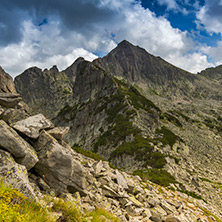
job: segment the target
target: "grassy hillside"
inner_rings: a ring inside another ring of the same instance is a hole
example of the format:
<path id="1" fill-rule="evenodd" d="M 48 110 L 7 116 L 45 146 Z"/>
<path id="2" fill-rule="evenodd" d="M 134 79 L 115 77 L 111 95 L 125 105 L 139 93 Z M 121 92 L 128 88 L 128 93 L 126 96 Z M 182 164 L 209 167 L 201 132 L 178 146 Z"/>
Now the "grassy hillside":
<path id="1" fill-rule="evenodd" d="M 0 221 L 9 222 L 54 222 L 58 221 L 69 222 L 103 222 L 108 221 L 119 222 L 120 220 L 105 210 L 103 209 L 96 209 L 90 212 L 84 211 L 78 206 L 77 202 L 72 202 L 66 201 L 61 198 L 54 198 L 49 196 L 44 198 L 44 199 L 41 203 L 41 205 L 35 201 L 30 200 L 22 194 L 15 189 L 9 186 L 6 186 L 1 180 L 0 185 Z"/>

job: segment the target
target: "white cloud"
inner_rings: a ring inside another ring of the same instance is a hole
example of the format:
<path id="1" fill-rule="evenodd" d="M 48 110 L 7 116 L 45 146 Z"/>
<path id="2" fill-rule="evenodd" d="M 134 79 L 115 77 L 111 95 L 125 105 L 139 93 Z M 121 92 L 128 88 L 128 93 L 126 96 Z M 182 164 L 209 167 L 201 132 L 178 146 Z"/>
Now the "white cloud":
<path id="1" fill-rule="evenodd" d="M 188 71 L 195 73 L 213 65 L 214 64 L 209 63 L 206 55 L 200 52 L 195 52 L 197 49 L 197 47 L 193 41 L 187 37 L 187 32 L 183 32 L 178 29 L 172 27 L 167 19 L 163 17 L 156 17 L 154 13 L 147 9 L 146 10 L 139 5 L 135 5 L 130 8 L 122 8 L 121 12 L 125 18 L 123 24 L 120 23 L 121 29 L 118 26 L 114 33 L 116 33 L 116 37 L 117 41 L 121 41 L 123 39 L 127 36 L 127 40 L 146 49 L 149 52 L 155 55 L 158 55 L 175 65 Z M 192 49 L 193 53 L 189 53 Z"/>
<path id="2" fill-rule="evenodd" d="M 210 33 L 222 33 L 222 28 L 221 24 L 222 18 L 222 6 L 221 1 L 215 0 L 206 0 L 206 2 L 204 6 L 200 8 L 200 9 L 196 14 L 197 19 L 196 23 Z"/>
<path id="3" fill-rule="evenodd" d="M 221 65 L 222 63 L 222 41 L 218 41 L 216 46 L 215 47 L 205 46 L 204 46 L 200 49 L 205 53 L 209 55 L 210 55 L 211 59 L 214 60 L 215 64 L 217 65 Z"/>
<path id="4" fill-rule="evenodd" d="M 168 10 L 173 9 L 179 9 L 179 5 L 177 4 L 176 0 L 157 0 L 160 5 L 166 5 Z"/>
<path id="5" fill-rule="evenodd" d="M 115 15 L 111 21 L 108 19 L 103 21 L 90 24 L 87 23 L 80 28 L 68 28 L 64 26 L 62 17 L 53 15 L 47 17 L 47 23 L 40 26 L 34 25 L 32 20 L 25 21 L 22 25 L 23 31 L 23 37 L 21 42 L 0 47 L 0 63 L 6 71 L 15 76 L 23 71 L 27 68 L 33 66 L 37 66 L 41 68 L 49 68 L 53 65 L 56 64 L 60 70 L 65 68 L 72 63 L 77 57 L 81 56 L 89 60 L 96 58 L 95 54 L 103 54 L 108 52 L 114 48 L 121 40 L 126 39 L 134 44 L 142 47 L 152 54 L 160 56 L 165 59 L 174 64 L 189 71 L 196 72 L 211 65 L 207 61 L 207 56 L 200 52 L 196 52 L 195 43 L 188 37 L 188 33 L 172 27 L 168 20 L 163 17 L 158 17 L 148 9 L 145 9 L 141 6 L 139 1 L 131 0 L 100 0 L 99 9 L 106 11 L 111 11 L 112 16 Z M 196 53 L 190 53 L 191 50 Z"/>
<path id="6" fill-rule="evenodd" d="M 211 67 L 215 65 L 213 64 L 208 62 L 208 60 L 207 55 L 206 55 L 202 53 L 194 53 L 190 54 L 184 55 L 181 56 L 180 54 L 176 55 L 170 55 L 170 58 L 169 56 L 168 61 L 185 70 L 189 70 L 192 73 L 196 73 L 209 67 Z"/>
<path id="7" fill-rule="evenodd" d="M 72 64 L 74 60 L 81 56 L 90 61 L 94 60 L 97 56 L 90 52 L 80 47 L 74 47 L 69 45 L 70 41 L 68 41 L 59 35 L 58 23 L 53 22 L 42 29 L 35 27 L 30 21 L 26 21 L 23 25 L 24 31 L 23 41 L 18 44 L 11 44 L 6 47 L 0 47 L 0 64 L 3 64 L 4 69 L 13 76 L 15 76 L 31 66 L 37 66 L 43 69 L 52 67 L 53 65 L 57 65 L 60 70 L 67 68 L 68 66 Z"/>

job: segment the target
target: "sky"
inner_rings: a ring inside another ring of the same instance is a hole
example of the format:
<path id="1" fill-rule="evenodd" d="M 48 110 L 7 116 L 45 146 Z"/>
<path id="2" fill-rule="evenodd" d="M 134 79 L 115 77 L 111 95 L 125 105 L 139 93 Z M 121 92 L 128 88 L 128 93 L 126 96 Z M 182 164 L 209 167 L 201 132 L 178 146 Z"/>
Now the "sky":
<path id="1" fill-rule="evenodd" d="M 0 65 L 10 74 L 14 77 L 22 72 L 29 67 L 36 66 L 43 69 L 57 65 L 59 70 L 63 70 L 74 62 L 80 56 L 90 61 L 103 56 L 116 47 L 118 43 L 125 39 L 135 45 L 139 45 L 155 56 L 159 56 L 171 63 L 192 73 L 196 73 L 208 67 L 216 66 L 222 64 L 222 0 L 104 0 L 0 0 Z"/>

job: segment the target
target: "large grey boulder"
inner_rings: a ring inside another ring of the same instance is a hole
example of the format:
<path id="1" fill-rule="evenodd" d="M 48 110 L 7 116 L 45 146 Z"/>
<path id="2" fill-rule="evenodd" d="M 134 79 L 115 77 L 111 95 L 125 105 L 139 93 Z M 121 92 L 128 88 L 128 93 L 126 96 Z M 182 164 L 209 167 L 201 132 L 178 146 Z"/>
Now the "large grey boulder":
<path id="1" fill-rule="evenodd" d="M 23 120 L 21 120 L 13 124 L 12 125 L 13 128 L 31 138 L 36 139 L 39 137 L 40 133 L 41 130 L 46 129 L 50 129 L 54 127 L 53 123 L 49 120 L 45 118 L 45 116 L 41 114 L 38 114 L 27 118 Z"/>
<path id="2" fill-rule="evenodd" d="M 4 107 L 11 108 L 16 106 L 22 99 L 20 95 L 16 93 L 0 93 L 0 105 Z"/>
<path id="3" fill-rule="evenodd" d="M 1 111 L 1 107 L 0 110 L 0 119 L 1 119 L 8 123 L 9 125 L 16 122 L 29 117 L 28 110 L 28 109 L 27 105 L 23 102 L 21 101 L 15 106 L 17 107 L 11 108 L 6 108 Z"/>
<path id="4" fill-rule="evenodd" d="M 68 192 L 73 193 L 78 192 L 82 195 L 86 195 L 89 184 L 93 182 L 92 176 L 82 165 L 79 161 L 75 159 L 75 153 L 69 146 L 65 147 L 58 143 L 56 139 L 51 136 L 50 134 L 45 131 L 42 131 L 35 146 L 35 147 L 38 152 L 38 156 L 40 161 L 36 164 L 35 169 L 38 174 L 43 178 L 50 187 L 54 189 L 59 193 Z"/>
<path id="5" fill-rule="evenodd" d="M 33 199 L 37 199 L 36 195 L 32 186 L 29 181 L 28 176 L 27 170 L 25 166 L 18 164 L 15 162 L 10 153 L 6 152 L 7 151 L 0 150 L 0 177 L 3 177 L 6 184 L 10 184 L 15 188 L 17 188 L 20 192 Z"/>
<path id="6" fill-rule="evenodd" d="M 25 166 L 26 166 L 27 170 L 31 169 L 38 161 L 38 158 L 36 153 L 32 146 L 19 136 L 15 130 L 14 130 L 9 126 L 2 120 L 0 120 L 0 150 L 1 148 L 10 152 L 15 158 L 17 162 Z"/>

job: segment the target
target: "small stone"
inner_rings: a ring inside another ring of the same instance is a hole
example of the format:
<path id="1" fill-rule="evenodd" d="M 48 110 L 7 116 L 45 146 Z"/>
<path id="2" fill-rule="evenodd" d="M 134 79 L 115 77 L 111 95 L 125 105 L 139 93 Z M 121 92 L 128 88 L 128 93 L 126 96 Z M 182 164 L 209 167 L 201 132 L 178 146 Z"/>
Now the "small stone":
<path id="1" fill-rule="evenodd" d="M 104 195 L 110 197 L 119 197 L 119 194 L 114 191 L 114 190 L 109 187 L 105 185 L 103 187 L 102 185 L 103 193 Z"/>
<path id="2" fill-rule="evenodd" d="M 39 177 L 38 179 L 37 177 L 37 182 L 40 187 L 44 190 L 46 191 L 50 191 L 50 187 L 49 186 L 43 179 Z"/>
<path id="3" fill-rule="evenodd" d="M 93 166 L 95 174 L 96 175 L 97 175 L 102 171 L 103 167 L 103 163 L 100 159 L 100 161 L 94 164 Z"/>
<path id="4" fill-rule="evenodd" d="M 173 216 L 168 216 L 165 221 L 166 222 L 183 222 L 181 221 L 177 218 Z"/>
<path id="5" fill-rule="evenodd" d="M 134 196 L 130 195 L 128 199 L 134 204 L 132 205 L 138 206 L 136 207 L 141 207 L 144 205 L 138 201 Z"/>
<path id="6" fill-rule="evenodd" d="M 68 133 L 69 129 L 69 127 L 56 127 L 47 131 L 50 135 L 51 135 L 58 140 L 60 140 L 60 142 L 67 133 Z"/>
<path id="7" fill-rule="evenodd" d="M 126 180 L 122 174 L 117 170 L 114 172 L 116 173 L 117 183 L 119 185 L 124 189 L 128 189 L 127 181 Z"/>
<path id="8" fill-rule="evenodd" d="M 142 216 L 145 217 L 150 218 L 152 215 L 149 209 L 147 208 L 145 208 L 142 213 Z"/>
<path id="9" fill-rule="evenodd" d="M 3 112 L 4 114 L 4 110 L 1 106 L 0 109 L 0 114 L 1 116 Z"/>

